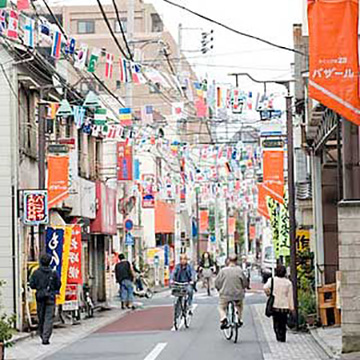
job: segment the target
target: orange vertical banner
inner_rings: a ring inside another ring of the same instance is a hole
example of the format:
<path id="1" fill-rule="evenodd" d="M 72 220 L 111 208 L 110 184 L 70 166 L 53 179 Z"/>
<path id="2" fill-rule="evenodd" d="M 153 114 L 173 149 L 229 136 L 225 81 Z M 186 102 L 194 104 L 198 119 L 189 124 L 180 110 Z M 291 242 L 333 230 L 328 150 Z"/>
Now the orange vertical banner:
<path id="1" fill-rule="evenodd" d="M 281 203 L 285 202 L 283 201 L 284 188 L 284 150 L 267 150 L 263 152 L 263 180 L 264 186 L 270 196 L 275 200 Z"/>
<path id="2" fill-rule="evenodd" d="M 69 195 L 69 156 L 48 156 L 48 179 L 47 183 L 48 195 L 48 203 L 49 209 L 55 207 L 59 203 L 66 199 Z"/>
<path id="3" fill-rule="evenodd" d="M 256 186 L 258 186 L 258 211 L 259 215 L 261 215 L 270 220 L 270 217 L 269 212 L 267 206 L 266 197 L 268 193 L 267 192 L 262 183 L 260 183 Z"/>
<path id="4" fill-rule="evenodd" d="M 203 233 L 207 232 L 208 231 L 209 221 L 209 214 L 208 210 L 201 210 L 199 216 L 200 214 L 200 232 Z"/>
<path id="5" fill-rule="evenodd" d="M 358 0 L 308 0 L 309 40 L 309 55 L 310 59 L 309 78 L 309 96 L 356 124 L 360 125 L 359 77 L 358 43 Z"/>
<path id="6" fill-rule="evenodd" d="M 230 235 L 234 235 L 236 228 L 236 219 L 233 217 L 229 217 L 228 222 L 228 230 Z"/>

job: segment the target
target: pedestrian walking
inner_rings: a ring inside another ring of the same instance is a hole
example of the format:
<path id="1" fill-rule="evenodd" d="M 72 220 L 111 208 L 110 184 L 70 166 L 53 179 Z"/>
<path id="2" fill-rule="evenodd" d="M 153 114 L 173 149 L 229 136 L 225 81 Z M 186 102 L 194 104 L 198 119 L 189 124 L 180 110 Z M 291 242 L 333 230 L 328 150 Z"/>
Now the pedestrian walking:
<path id="1" fill-rule="evenodd" d="M 119 254 L 119 261 L 115 267 L 115 273 L 117 282 L 119 285 L 119 289 L 121 301 L 121 305 L 122 309 L 128 308 L 135 309 L 133 304 L 134 300 L 134 289 L 133 287 L 134 275 L 132 267 L 129 261 L 127 261 L 124 254 Z"/>
<path id="2" fill-rule="evenodd" d="M 50 268 L 51 256 L 47 254 L 45 254 L 40 257 L 40 267 L 33 274 L 30 279 L 30 287 L 36 291 L 36 297 L 38 320 L 38 333 L 41 339 L 43 345 L 50 345 L 50 338 L 52 334 L 55 305 L 56 295 L 59 291 L 61 287 L 61 281 L 56 271 Z"/>
<path id="3" fill-rule="evenodd" d="M 293 286 L 290 280 L 286 278 L 286 268 L 282 265 L 278 265 L 275 271 L 275 278 L 270 278 L 264 286 L 265 293 L 270 296 L 272 288 L 272 293 L 274 297 L 274 301 L 272 313 L 273 321 L 273 326 L 277 341 L 282 342 L 286 342 L 286 331 L 288 314 L 292 311 L 294 311 L 293 294 Z"/>

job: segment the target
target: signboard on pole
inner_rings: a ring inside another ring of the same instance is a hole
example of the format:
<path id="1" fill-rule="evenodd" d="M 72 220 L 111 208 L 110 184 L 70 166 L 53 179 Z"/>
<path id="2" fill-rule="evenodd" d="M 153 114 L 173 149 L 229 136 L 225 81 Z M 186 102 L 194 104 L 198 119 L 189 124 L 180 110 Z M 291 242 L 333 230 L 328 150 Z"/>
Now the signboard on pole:
<path id="1" fill-rule="evenodd" d="M 121 142 L 117 144 L 117 156 L 118 176 L 118 180 L 121 181 L 129 181 L 133 180 L 133 153 L 132 146 L 126 144 L 126 142 Z"/>
<path id="2" fill-rule="evenodd" d="M 23 220 L 26 225 L 34 226 L 42 224 L 47 224 L 49 220 L 48 205 L 48 194 L 46 190 L 31 190 L 27 191 L 24 191 L 23 199 L 24 207 L 24 216 Z"/>
<path id="3" fill-rule="evenodd" d="M 143 174 L 142 177 L 142 207 L 145 208 L 154 208 L 155 206 L 155 176 L 152 174 Z"/>

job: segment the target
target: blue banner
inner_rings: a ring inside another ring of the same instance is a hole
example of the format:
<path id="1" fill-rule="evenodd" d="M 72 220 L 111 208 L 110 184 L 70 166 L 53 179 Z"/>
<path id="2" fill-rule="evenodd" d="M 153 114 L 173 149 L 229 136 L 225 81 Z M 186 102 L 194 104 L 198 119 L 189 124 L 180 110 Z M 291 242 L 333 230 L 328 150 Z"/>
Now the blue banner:
<path id="1" fill-rule="evenodd" d="M 62 275 L 63 255 L 64 240 L 65 230 L 63 229 L 55 229 L 48 226 L 46 233 L 46 251 L 52 258 L 50 265 L 51 268 L 55 270 L 58 273 L 60 280 Z"/>

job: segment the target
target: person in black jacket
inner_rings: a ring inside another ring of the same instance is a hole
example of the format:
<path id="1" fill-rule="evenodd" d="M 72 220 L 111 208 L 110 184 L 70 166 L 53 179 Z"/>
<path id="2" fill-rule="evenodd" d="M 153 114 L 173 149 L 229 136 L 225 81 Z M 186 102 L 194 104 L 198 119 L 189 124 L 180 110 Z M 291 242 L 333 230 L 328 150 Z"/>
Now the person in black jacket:
<path id="1" fill-rule="evenodd" d="M 51 257 L 49 254 L 43 254 L 40 258 L 40 267 L 33 274 L 30 279 L 30 287 L 36 291 L 37 310 L 38 318 L 38 332 L 43 345 L 50 345 L 49 341 L 52 334 L 55 305 L 56 295 L 59 291 L 61 287 L 61 281 L 56 271 L 50 269 Z"/>
<path id="2" fill-rule="evenodd" d="M 133 306 L 134 296 L 133 281 L 134 279 L 133 270 L 130 262 L 126 260 L 124 254 L 119 254 L 119 262 L 116 264 L 115 269 L 116 280 L 120 287 L 119 292 L 120 290 L 121 303 L 122 309 L 125 309 L 125 306 L 134 310 L 136 308 Z"/>

